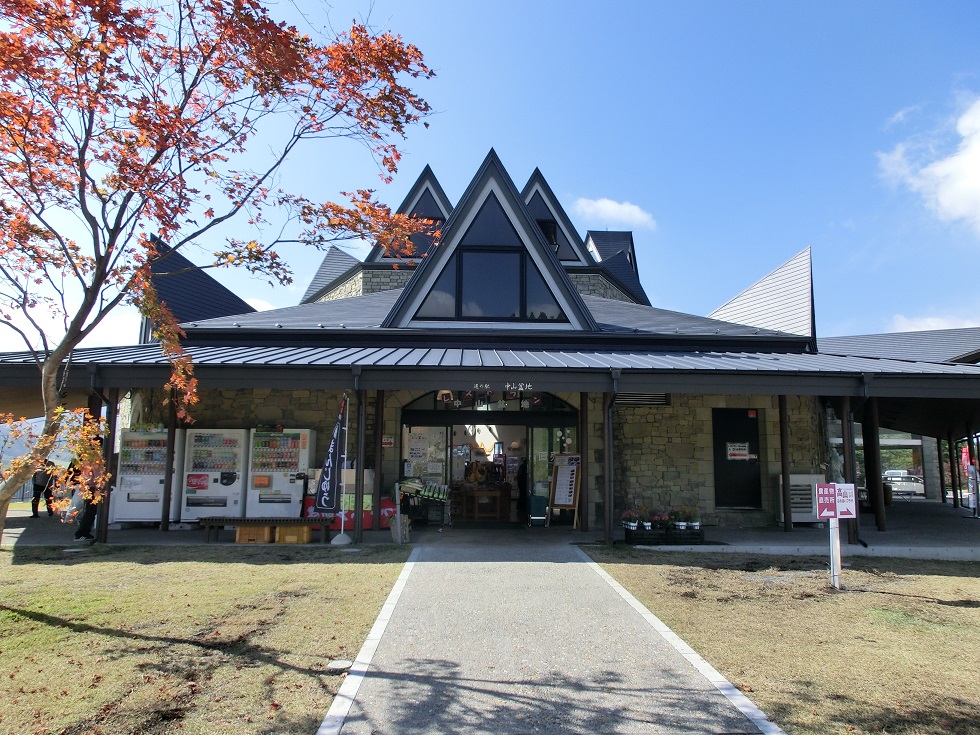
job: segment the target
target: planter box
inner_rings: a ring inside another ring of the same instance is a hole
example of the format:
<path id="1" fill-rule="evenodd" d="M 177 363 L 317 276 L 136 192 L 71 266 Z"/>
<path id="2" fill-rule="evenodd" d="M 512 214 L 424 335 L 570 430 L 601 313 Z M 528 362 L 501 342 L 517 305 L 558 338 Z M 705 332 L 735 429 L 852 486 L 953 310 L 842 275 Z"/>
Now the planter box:
<path id="1" fill-rule="evenodd" d="M 703 528 L 695 530 L 691 529 L 682 530 L 671 527 L 669 528 L 655 528 L 648 531 L 640 529 L 634 530 L 625 529 L 625 539 L 627 544 L 642 545 L 663 545 L 667 544 L 678 545 L 704 544 L 704 532 Z"/>

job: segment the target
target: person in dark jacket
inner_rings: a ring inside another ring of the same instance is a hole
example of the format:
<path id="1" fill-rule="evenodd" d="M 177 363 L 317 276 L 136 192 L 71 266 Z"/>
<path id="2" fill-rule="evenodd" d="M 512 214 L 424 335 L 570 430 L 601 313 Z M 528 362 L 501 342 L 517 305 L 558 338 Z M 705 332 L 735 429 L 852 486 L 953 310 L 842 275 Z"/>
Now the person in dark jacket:
<path id="1" fill-rule="evenodd" d="M 33 495 L 31 503 L 32 513 L 33 518 L 39 518 L 39 510 L 40 500 L 43 495 L 48 516 L 53 516 L 53 491 L 54 479 L 50 471 L 54 469 L 54 463 L 48 459 L 44 468 L 35 473 L 33 477 Z"/>

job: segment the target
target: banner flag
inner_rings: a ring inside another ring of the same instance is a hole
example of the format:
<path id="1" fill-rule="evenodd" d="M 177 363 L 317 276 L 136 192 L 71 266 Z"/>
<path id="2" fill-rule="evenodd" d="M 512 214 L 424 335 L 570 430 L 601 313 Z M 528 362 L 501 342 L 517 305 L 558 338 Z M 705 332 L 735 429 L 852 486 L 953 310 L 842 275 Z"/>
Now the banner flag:
<path id="1" fill-rule="evenodd" d="M 340 508 L 341 449 L 341 431 L 343 427 L 343 418 L 348 398 L 345 394 L 341 401 L 337 420 L 325 458 L 316 492 L 314 507 L 316 511 L 321 512 L 338 513 Z"/>

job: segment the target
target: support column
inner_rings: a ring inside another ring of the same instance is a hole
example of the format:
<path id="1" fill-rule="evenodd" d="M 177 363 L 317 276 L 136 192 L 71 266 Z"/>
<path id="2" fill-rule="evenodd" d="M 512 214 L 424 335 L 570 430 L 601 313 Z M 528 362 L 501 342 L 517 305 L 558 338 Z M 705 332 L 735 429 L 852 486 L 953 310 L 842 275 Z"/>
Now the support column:
<path id="1" fill-rule="evenodd" d="M 373 505 L 374 509 L 373 516 L 372 530 L 380 532 L 382 488 L 384 487 L 382 471 L 383 465 L 383 450 L 382 441 L 384 426 L 384 390 L 377 390 L 375 397 L 375 422 L 374 445 L 374 470 L 375 482 L 373 490 Z"/>
<path id="2" fill-rule="evenodd" d="M 613 467 L 612 454 L 613 441 L 612 418 L 612 408 L 614 397 L 614 393 L 604 393 L 603 406 L 604 443 L 603 462 L 604 491 L 603 506 L 603 523 L 604 541 L 608 544 L 612 544 L 613 512 Z"/>
<path id="3" fill-rule="evenodd" d="M 940 483 L 940 498 L 942 503 L 947 503 L 945 492 L 945 477 L 944 460 L 942 446 L 942 439 L 936 436 L 938 460 L 938 464 Z"/>
<path id="4" fill-rule="evenodd" d="M 590 474 L 589 469 L 589 393 L 581 392 L 580 397 L 579 420 L 579 450 L 581 458 L 581 465 L 579 469 L 580 484 L 580 492 L 578 512 L 579 530 L 586 532 L 590 530 L 589 503 Z"/>
<path id="5" fill-rule="evenodd" d="M 173 492 L 174 468 L 176 449 L 176 436 L 177 424 L 176 405 L 174 391 L 171 390 L 168 402 L 167 436 L 166 445 L 166 459 L 160 529 L 163 533 L 169 531 L 170 518 Z"/>
<path id="6" fill-rule="evenodd" d="M 781 486 L 783 513 L 783 522 L 784 532 L 789 532 L 793 530 L 792 513 L 792 499 L 790 481 L 789 434 L 787 399 L 785 395 L 778 395 L 778 408 L 780 427 L 780 440 L 781 474 L 782 479 Z"/>
<path id="7" fill-rule="evenodd" d="M 856 485 L 856 468 L 854 444 L 854 437 L 851 413 L 851 404 L 849 396 L 844 396 L 841 400 L 841 422 L 842 436 L 843 470 L 844 482 Z M 856 502 L 856 518 L 847 520 L 848 544 L 859 544 L 860 508 L 860 502 Z"/>
<path id="8" fill-rule="evenodd" d="M 954 508 L 959 508 L 960 504 L 959 477 L 958 465 L 956 463 L 956 446 L 953 440 L 952 433 L 948 431 L 947 436 L 947 447 L 950 469 L 950 480 L 952 495 L 952 504 Z"/>
<path id="9" fill-rule="evenodd" d="M 878 409 L 876 397 L 869 397 L 865 404 L 862 426 L 865 466 L 865 473 L 866 485 L 870 501 L 874 510 L 877 530 L 881 532 L 886 530 L 884 494 L 881 473 Z"/>
<path id="10" fill-rule="evenodd" d="M 356 389 L 357 401 L 357 428 L 356 451 L 354 521 L 353 537 L 354 543 L 360 543 L 363 539 L 364 474 L 363 472 L 366 446 L 365 413 L 366 391 L 362 389 Z"/>

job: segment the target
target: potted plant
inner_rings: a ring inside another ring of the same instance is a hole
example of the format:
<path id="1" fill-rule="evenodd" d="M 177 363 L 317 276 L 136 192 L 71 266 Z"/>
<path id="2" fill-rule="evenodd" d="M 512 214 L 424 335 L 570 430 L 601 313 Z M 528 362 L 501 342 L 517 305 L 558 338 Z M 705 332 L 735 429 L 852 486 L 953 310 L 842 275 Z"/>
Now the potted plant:
<path id="1" fill-rule="evenodd" d="M 642 524 L 644 530 L 651 530 L 652 523 L 650 519 L 650 513 L 649 509 L 645 506 L 640 506 L 638 510 L 639 518 L 639 523 Z"/>
<path id="2" fill-rule="evenodd" d="M 688 527 L 689 529 L 698 530 L 701 526 L 700 513 L 698 507 L 689 507 Z"/>
<path id="3" fill-rule="evenodd" d="M 650 513 L 649 518 L 651 523 L 654 528 L 666 528 L 669 524 L 669 517 L 666 511 L 658 509 L 653 509 Z"/>
<path id="4" fill-rule="evenodd" d="M 685 530 L 687 527 L 687 513 L 683 506 L 679 506 L 670 510 L 668 514 L 669 519 L 675 528 L 681 530 Z"/>
<path id="5" fill-rule="evenodd" d="M 640 520 L 640 516 L 638 510 L 634 508 L 623 510 L 622 516 L 622 520 L 624 527 L 630 530 L 636 530 Z"/>

